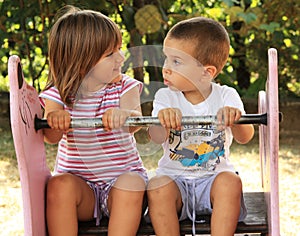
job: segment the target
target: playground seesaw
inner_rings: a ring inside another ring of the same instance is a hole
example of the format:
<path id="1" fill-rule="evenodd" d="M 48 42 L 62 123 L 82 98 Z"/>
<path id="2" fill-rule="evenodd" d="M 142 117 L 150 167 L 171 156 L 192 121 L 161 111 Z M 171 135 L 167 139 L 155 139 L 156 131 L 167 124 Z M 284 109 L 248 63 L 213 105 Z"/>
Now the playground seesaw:
<path id="1" fill-rule="evenodd" d="M 49 127 L 46 120 L 42 119 L 42 111 L 39 101 L 37 91 L 24 80 L 21 63 L 18 56 L 10 56 L 8 64 L 8 72 L 10 84 L 10 100 L 11 126 L 21 182 L 24 218 L 24 236 L 47 236 L 47 229 L 45 215 L 45 188 L 51 173 L 46 163 L 46 154 L 42 130 L 40 129 Z M 262 192 L 243 192 L 248 213 L 247 217 L 243 222 L 239 222 L 236 229 L 236 233 L 243 234 L 254 234 L 280 236 L 278 184 L 278 159 L 279 137 L 279 123 L 282 117 L 278 110 L 278 85 L 277 62 L 277 49 L 268 49 L 269 68 L 265 91 L 260 91 L 258 97 L 258 114 L 245 115 L 239 120 L 239 124 L 259 124 L 259 143 L 261 170 L 261 174 L 262 186 Z M 103 219 L 100 226 L 96 226 L 94 221 L 78 223 L 78 235 L 107 235 L 108 219 Z M 156 117 L 137 117 L 127 119 L 126 125 L 147 126 L 160 123 Z M 203 117 L 184 117 L 182 122 L 188 124 L 212 124 L 216 122 L 216 117 L 211 116 Z M 204 223 L 196 223 L 196 234 L 210 234 L 210 215 L 200 216 Z M 72 120 L 71 127 L 101 127 L 101 120 Z M 151 225 L 142 220 L 137 235 L 154 235 L 154 231 Z M 180 222 L 181 235 L 192 234 L 192 223 L 188 220 Z"/>

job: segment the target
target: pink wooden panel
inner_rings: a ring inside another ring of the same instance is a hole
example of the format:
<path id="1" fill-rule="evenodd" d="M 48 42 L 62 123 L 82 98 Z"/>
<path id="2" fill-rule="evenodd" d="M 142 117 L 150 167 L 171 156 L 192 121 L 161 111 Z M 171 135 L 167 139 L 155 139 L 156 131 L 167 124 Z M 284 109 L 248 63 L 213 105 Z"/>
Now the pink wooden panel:
<path id="1" fill-rule="evenodd" d="M 259 102 L 260 108 L 260 112 L 266 111 L 268 115 L 268 123 L 267 127 L 260 126 L 260 152 L 262 165 L 263 185 L 268 211 L 269 235 L 276 236 L 280 236 L 279 205 L 279 194 L 278 171 L 278 162 L 279 140 L 279 120 L 278 89 L 278 80 L 277 57 L 277 50 L 272 48 L 268 50 L 268 61 L 269 59 L 268 78 L 266 84 L 266 93 L 262 92 L 260 94 L 260 98 Z"/>
<path id="2" fill-rule="evenodd" d="M 266 142 L 265 138 L 267 134 L 267 126 L 263 125 L 260 125 L 259 128 L 259 148 L 261 167 L 261 176 L 262 186 L 264 189 L 264 185 L 266 173 L 266 168 L 265 170 L 266 164 L 266 159 L 264 158 L 266 155 Z M 262 114 L 267 113 L 266 96 L 266 92 L 264 91 L 259 91 L 258 100 L 258 110 L 259 114 Z"/>
<path id="3" fill-rule="evenodd" d="M 37 91 L 23 80 L 23 75 L 20 60 L 17 56 L 10 56 L 8 64 L 8 73 L 10 84 L 10 105 L 11 125 L 15 149 L 17 158 L 22 190 L 24 217 L 24 236 L 46 236 L 45 209 L 45 188 L 46 182 L 51 174 L 46 164 L 45 150 L 42 131 L 36 132 L 34 128 L 34 116 L 42 117 L 42 113 L 38 98 L 38 94 Z"/>

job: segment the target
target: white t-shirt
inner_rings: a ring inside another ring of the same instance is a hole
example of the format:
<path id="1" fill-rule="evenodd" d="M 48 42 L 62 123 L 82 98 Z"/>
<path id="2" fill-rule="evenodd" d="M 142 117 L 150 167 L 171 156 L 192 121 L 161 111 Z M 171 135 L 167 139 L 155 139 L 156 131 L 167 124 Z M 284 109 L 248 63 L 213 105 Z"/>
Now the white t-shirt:
<path id="1" fill-rule="evenodd" d="M 232 133 L 230 127 L 223 130 L 218 130 L 215 125 L 183 125 L 181 131 L 171 130 L 170 135 L 168 140 L 162 144 L 164 150 L 164 154 L 158 164 L 157 174 L 162 174 L 172 176 L 182 175 L 193 178 L 212 174 L 216 172 L 227 171 L 235 171 L 233 166 L 229 163 L 229 148 L 233 139 Z M 220 108 L 227 106 L 236 107 L 244 114 L 244 107 L 240 97 L 235 89 L 227 86 L 222 86 L 212 82 L 212 89 L 211 94 L 207 97 L 205 101 L 195 105 L 192 104 L 185 98 L 183 93 L 179 91 L 173 91 L 168 88 L 163 88 L 157 91 L 154 99 L 153 106 L 152 116 L 157 116 L 159 111 L 164 108 L 179 108 L 184 116 L 215 116 Z"/>

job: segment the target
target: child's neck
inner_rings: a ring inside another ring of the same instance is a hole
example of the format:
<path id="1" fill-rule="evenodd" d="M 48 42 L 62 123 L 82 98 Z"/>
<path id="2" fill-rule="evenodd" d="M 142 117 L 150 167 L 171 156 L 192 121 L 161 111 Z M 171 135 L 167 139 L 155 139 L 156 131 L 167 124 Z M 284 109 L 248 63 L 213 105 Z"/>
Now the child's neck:
<path id="1" fill-rule="evenodd" d="M 200 103 L 206 100 L 206 99 L 210 94 L 212 90 L 212 86 L 209 86 L 209 88 L 205 90 L 201 89 L 201 93 L 199 90 L 187 91 L 183 92 L 183 94 L 188 101 L 192 104 L 195 105 Z"/>

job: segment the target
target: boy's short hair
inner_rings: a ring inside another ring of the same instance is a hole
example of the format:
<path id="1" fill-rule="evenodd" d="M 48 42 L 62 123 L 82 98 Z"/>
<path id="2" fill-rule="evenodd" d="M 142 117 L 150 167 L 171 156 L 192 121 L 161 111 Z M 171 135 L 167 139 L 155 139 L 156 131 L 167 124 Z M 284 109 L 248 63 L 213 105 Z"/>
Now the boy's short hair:
<path id="1" fill-rule="evenodd" d="M 185 20 L 181 21 L 174 25 L 170 30 L 167 35 L 168 37 L 181 40 L 192 40 L 195 46 L 194 51 L 195 52 L 193 56 L 203 65 L 214 65 L 217 69 L 217 74 L 219 74 L 222 69 L 227 61 L 229 54 L 230 44 L 230 40 L 227 32 L 223 25 L 216 21 L 212 19 L 203 17 L 195 17 Z"/>

